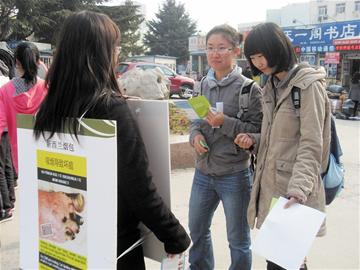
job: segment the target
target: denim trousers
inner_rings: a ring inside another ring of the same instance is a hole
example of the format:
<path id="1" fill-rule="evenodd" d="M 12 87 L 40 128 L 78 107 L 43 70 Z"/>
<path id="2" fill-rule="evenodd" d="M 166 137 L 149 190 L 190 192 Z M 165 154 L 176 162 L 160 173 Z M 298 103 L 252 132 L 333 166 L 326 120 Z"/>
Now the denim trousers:
<path id="1" fill-rule="evenodd" d="M 226 222 L 227 238 L 230 247 L 231 261 L 230 270 L 251 270 L 252 255 L 250 249 L 250 230 L 247 221 L 247 210 L 250 198 L 251 186 L 251 174 L 249 168 L 234 174 L 222 176 L 210 176 L 202 173 L 196 168 L 191 193 L 189 207 L 189 228 L 193 244 L 190 250 L 189 255 L 190 269 L 195 270 L 207 270 L 214 269 L 214 260 L 212 242 L 210 228 L 214 213 L 221 200 L 224 210 Z"/>
<path id="2" fill-rule="evenodd" d="M 4 131 L 1 137 L 0 152 L 0 209 L 2 212 L 10 210 L 14 205 L 15 200 L 14 181 L 13 169 L 11 153 L 10 146 L 8 138 L 8 133 Z"/>

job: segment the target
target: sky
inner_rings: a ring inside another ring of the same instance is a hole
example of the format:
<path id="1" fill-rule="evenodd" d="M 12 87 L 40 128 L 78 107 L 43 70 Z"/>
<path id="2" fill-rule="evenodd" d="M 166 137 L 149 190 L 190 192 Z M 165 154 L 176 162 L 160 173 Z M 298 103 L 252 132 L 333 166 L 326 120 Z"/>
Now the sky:
<path id="1" fill-rule="evenodd" d="M 197 22 L 198 29 L 205 33 L 210 30 L 213 26 L 225 23 L 229 24 L 237 29 L 238 24 L 252 22 L 265 21 L 267 9 L 275 9 L 280 8 L 289 4 L 303 2 L 308 2 L 310 1 L 298 0 L 218 0 L 214 1 L 210 0 L 175 0 L 179 3 L 184 3 L 185 9 L 193 20 Z M 155 13 L 158 12 L 160 6 L 162 6 L 163 0 L 134 0 L 146 5 L 146 19 L 151 19 L 155 18 Z M 125 0 L 112 0 L 107 4 L 119 4 Z"/>

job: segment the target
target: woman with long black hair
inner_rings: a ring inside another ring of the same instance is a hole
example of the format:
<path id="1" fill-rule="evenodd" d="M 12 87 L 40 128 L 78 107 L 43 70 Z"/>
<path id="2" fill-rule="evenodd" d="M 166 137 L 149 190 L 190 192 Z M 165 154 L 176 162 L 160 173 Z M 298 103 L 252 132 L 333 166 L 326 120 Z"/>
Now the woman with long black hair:
<path id="1" fill-rule="evenodd" d="M 48 74 L 46 81 L 48 85 L 48 94 L 37 115 L 35 126 L 35 137 L 45 136 L 45 132 L 49 131 L 49 138 L 57 132 L 62 132 L 67 129 L 76 136 L 78 124 L 76 118 L 83 116 L 89 118 L 117 120 L 118 208 L 118 232 L 117 251 L 119 255 L 140 238 L 139 224 L 140 220 L 163 242 L 167 253 L 174 254 L 183 252 L 190 245 L 190 240 L 183 227 L 163 202 L 157 192 L 148 169 L 148 161 L 144 145 L 137 126 L 131 114 L 126 101 L 121 95 L 115 76 L 115 67 L 117 63 L 118 53 L 117 47 L 120 41 L 120 31 L 114 22 L 106 15 L 87 11 L 81 11 L 70 16 L 65 22 L 60 35 L 56 53 Z M 117 269 L 145 269 L 142 247 L 140 246 L 118 260 Z M 71 119 L 67 125 L 67 118 Z"/>

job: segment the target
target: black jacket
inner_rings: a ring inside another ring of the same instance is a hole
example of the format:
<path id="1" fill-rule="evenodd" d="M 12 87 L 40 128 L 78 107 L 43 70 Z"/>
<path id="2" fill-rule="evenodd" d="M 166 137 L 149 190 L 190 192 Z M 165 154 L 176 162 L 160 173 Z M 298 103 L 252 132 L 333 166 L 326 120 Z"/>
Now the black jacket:
<path id="1" fill-rule="evenodd" d="M 118 226 L 117 251 L 118 255 L 128 248 L 136 241 L 140 238 L 138 227 L 140 221 L 144 223 L 156 236 L 164 244 L 165 252 L 174 254 L 180 253 L 187 249 L 190 243 L 190 239 L 184 229 L 163 201 L 157 192 L 150 173 L 148 170 L 148 160 L 144 144 L 136 123 L 133 118 L 126 102 L 124 98 L 113 96 L 108 106 L 99 105 L 85 115 L 89 118 L 117 120 L 117 141 L 118 163 Z M 145 269 L 143 255 L 141 246 L 122 257 L 118 262 L 117 269 Z"/>

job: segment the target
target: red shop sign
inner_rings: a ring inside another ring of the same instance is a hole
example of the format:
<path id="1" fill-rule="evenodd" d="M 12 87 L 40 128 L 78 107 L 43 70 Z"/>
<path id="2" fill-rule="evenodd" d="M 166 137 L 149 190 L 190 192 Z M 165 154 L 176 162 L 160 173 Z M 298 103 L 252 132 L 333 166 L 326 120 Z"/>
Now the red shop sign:
<path id="1" fill-rule="evenodd" d="M 339 64 L 340 60 L 340 53 L 338 52 L 326 52 L 325 55 L 325 63 L 328 64 Z"/>
<path id="2" fill-rule="evenodd" d="M 355 51 L 360 50 L 360 45 L 339 45 L 335 47 L 336 51 Z"/>

